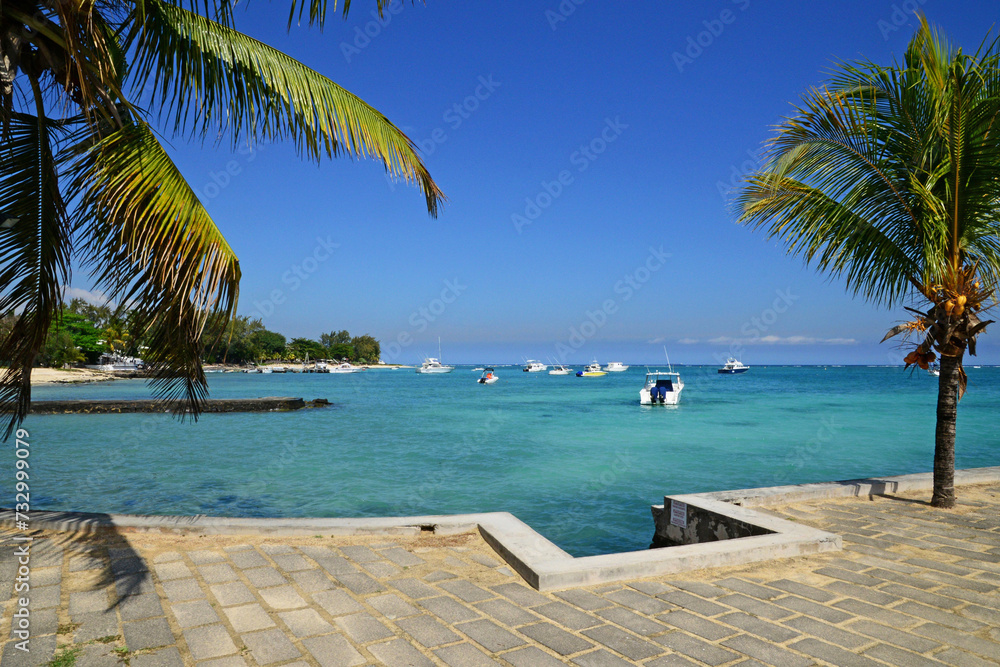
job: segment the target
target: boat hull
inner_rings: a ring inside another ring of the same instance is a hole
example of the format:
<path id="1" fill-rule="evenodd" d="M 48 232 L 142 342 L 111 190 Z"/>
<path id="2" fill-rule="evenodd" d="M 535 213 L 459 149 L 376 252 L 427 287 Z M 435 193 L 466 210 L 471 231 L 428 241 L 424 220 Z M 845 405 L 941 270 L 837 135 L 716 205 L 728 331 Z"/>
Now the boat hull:
<path id="1" fill-rule="evenodd" d="M 739 369 L 718 369 L 718 374 L 741 374 L 747 372 L 750 368 L 743 368 Z"/>
<path id="2" fill-rule="evenodd" d="M 679 402 L 681 390 L 667 392 L 662 401 L 658 400 L 654 403 L 651 398 L 650 391 L 644 388 L 645 389 L 640 390 L 640 405 L 677 405 Z"/>

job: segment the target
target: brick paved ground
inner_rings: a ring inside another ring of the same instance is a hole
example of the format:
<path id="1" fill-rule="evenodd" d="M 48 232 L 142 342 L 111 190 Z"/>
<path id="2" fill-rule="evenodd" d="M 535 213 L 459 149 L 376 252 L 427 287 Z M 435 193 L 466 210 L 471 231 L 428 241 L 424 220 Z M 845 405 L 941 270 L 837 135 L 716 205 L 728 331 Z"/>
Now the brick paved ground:
<path id="1" fill-rule="evenodd" d="M 528 667 L 568 664 L 590 667 L 638 664 L 654 667 L 697 665 L 754 667 L 826 665 L 975 666 L 1000 664 L 1000 485 L 960 490 L 961 506 L 945 513 L 913 500 L 880 498 L 806 502 L 770 510 L 785 517 L 844 535 L 845 551 L 764 564 L 542 594 L 533 591 L 500 562 L 477 535 L 411 538 L 275 538 L 114 536 L 90 538 L 60 534 L 40 535 L 31 552 L 31 653 L 18 652 L 11 638 L 15 568 L 10 530 L 1 533 L 2 667 L 45 664 L 57 656 L 75 655 L 76 666 L 131 665 L 135 667 L 281 665 L 508 665 Z"/>

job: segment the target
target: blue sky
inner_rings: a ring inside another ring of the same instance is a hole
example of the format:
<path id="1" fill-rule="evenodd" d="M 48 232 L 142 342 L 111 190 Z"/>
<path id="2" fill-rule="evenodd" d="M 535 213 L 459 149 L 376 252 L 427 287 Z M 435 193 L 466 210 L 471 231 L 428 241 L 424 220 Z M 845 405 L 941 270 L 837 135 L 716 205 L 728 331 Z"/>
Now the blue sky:
<path id="1" fill-rule="evenodd" d="M 735 224 L 724 193 L 753 163 L 770 130 L 809 87 L 821 84 L 835 61 L 864 58 L 887 64 L 901 54 L 916 25 L 911 10 L 919 8 L 955 42 L 973 51 L 1000 16 L 996 1 L 909 0 L 905 2 L 716 0 L 696 3 L 660 2 L 615 3 L 587 0 L 398 4 L 381 25 L 373 20 L 373 2 L 356 1 L 347 21 L 333 13 L 324 31 L 299 26 L 286 31 L 286 3 L 251 3 L 237 23 L 242 30 L 301 60 L 369 102 L 419 143 L 432 175 L 450 199 L 437 220 L 427 216 L 422 195 L 413 187 L 388 182 L 378 163 L 342 159 L 318 165 L 300 161 L 290 145 L 266 145 L 250 150 L 172 140 L 171 153 L 242 260 L 241 314 L 261 316 L 266 326 L 290 336 L 316 337 L 335 328 L 379 337 L 390 361 L 411 364 L 436 353 L 439 336 L 446 362 L 512 363 L 528 358 L 583 363 L 595 358 L 637 363 L 662 359 L 664 345 L 675 363 L 714 363 L 735 350 L 747 364 L 808 363 L 894 363 L 903 353 L 878 340 L 904 312 L 880 310 L 846 294 L 842 283 L 817 274 L 776 244 Z M 1000 363 L 995 332 L 981 341 L 980 363 Z M 82 274 L 73 285 L 88 288 Z"/>

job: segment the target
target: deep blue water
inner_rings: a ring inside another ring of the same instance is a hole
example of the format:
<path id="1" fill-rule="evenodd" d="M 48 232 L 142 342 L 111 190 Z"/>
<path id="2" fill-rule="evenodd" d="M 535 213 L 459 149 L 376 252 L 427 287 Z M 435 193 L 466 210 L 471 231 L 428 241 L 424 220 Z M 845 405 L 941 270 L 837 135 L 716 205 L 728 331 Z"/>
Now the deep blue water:
<path id="1" fill-rule="evenodd" d="M 328 409 L 269 414 L 205 415 L 196 423 L 159 415 L 107 415 L 31 416 L 24 425 L 30 431 L 32 508 L 128 513 L 343 517 L 510 511 L 576 556 L 646 548 L 653 532 L 649 505 L 661 503 L 664 495 L 930 471 L 932 463 L 937 378 L 899 368 L 837 367 L 756 367 L 743 376 L 719 376 L 713 367 L 680 367 L 686 386 L 678 407 L 642 407 L 637 402 L 645 368 L 594 378 L 522 373 L 519 367 L 497 367 L 501 380 L 493 386 L 478 385 L 470 366 L 446 375 L 418 375 L 412 369 L 341 375 L 211 374 L 212 397 L 296 396 L 329 399 L 337 405 Z M 1000 368 L 968 368 L 970 391 L 960 404 L 956 458 L 959 468 L 1000 465 Z M 34 398 L 144 398 L 150 394 L 141 380 L 88 385 L 38 387 Z M 0 506 L 13 506 L 13 474 L 0 476 Z M 7 446 L 2 469 L 13 471 L 13 447 Z"/>

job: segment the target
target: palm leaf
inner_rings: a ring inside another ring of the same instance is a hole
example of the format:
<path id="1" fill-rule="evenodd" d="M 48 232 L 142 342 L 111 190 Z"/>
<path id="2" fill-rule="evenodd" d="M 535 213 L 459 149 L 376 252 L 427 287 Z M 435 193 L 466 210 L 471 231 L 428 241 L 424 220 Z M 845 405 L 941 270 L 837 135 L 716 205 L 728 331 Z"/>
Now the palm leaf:
<path id="1" fill-rule="evenodd" d="M 208 390 L 200 363 L 202 329 L 208 316 L 215 311 L 229 317 L 236 309 L 240 271 L 236 256 L 168 155 L 145 124 L 134 120 L 90 146 L 85 134 L 73 150 L 83 154 L 73 168 L 72 194 L 82 202 L 74 216 L 83 246 L 85 266 L 90 270 L 98 287 L 114 300 L 130 306 L 139 329 L 144 332 L 150 350 L 144 355 L 153 369 L 153 385 L 159 397 L 172 400 L 185 396 L 196 416 Z"/>
<path id="2" fill-rule="evenodd" d="M 71 233 L 58 182 L 56 162 L 52 148 L 54 136 L 60 133 L 59 125 L 46 118 L 16 113 L 11 113 L 8 139 L 0 147 L 0 210 L 9 218 L 17 220 L 8 228 L 0 229 L 0 311 L 17 313 L 12 331 L 0 344 L 0 358 L 9 365 L 0 378 L 0 408 L 9 418 L 6 431 L 7 437 L 28 413 L 31 392 L 30 379 L 32 366 L 61 303 L 62 286 L 68 281 Z"/>
<path id="3" fill-rule="evenodd" d="M 144 0 L 145 13 L 124 43 L 135 52 L 132 76 L 139 88 L 148 87 L 154 101 L 173 122 L 174 132 L 189 130 L 205 138 L 212 128 L 228 131 L 234 142 L 291 139 L 300 154 L 314 160 L 341 155 L 369 157 L 383 162 L 389 174 L 417 184 L 425 194 L 428 211 L 434 216 L 444 196 L 419 158 L 415 144 L 379 112 L 332 81 L 277 50 L 242 33 L 161 0 Z"/>

